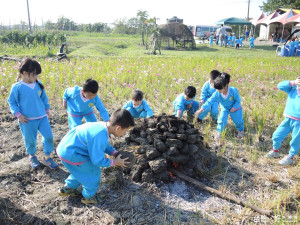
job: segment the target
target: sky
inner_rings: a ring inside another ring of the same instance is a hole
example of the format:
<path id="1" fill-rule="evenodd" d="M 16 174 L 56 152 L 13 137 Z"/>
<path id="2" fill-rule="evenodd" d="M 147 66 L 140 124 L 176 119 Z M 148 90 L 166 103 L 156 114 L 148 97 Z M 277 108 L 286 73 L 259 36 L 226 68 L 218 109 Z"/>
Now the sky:
<path id="1" fill-rule="evenodd" d="M 110 24 L 119 19 L 128 19 L 136 16 L 138 10 L 148 11 L 150 19 L 152 17 L 159 18 L 157 24 L 164 24 L 168 18 L 175 16 L 183 20 L 184 24 L 189 25 L 214 25 L 219 20 L 230 17 L 246 18 L 248 9 L 248 0 L 158 0 L 79 0 L 28 0 L 29 4 L 31 24 L 35 24 L 40 25 L 44 22 L 48 21 L 55 22 L 62 16 L 68 18 L 77 23 L 90 23 L 101 22 Z M 27 0 L 0 0 L 1 4 L 0 9 L 0 25 L 11 25 L 18 24 L 22 21 L 28 23 L 27 4 Z M 261 13 L 260 7 L 264 0 L 250 0 L 250 7 L 249 18 L 257 18 Z"/>

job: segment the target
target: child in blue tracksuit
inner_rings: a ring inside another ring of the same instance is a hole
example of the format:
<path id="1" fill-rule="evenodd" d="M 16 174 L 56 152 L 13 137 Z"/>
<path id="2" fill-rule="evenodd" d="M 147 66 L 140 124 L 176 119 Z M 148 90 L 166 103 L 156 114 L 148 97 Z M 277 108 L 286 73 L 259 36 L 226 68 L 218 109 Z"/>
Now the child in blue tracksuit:
<path id="1" fill-rule="evenodd" d="M 209 39 L 210 40 L 209 45 L 212 46 L 213 46 L 214 34 L 212 32 Z"/>
<path id="2" fill-rule="evenodd" d="M 217 139 L 220 140 L 222 132 L 224 131 L 227 124 L 228 115 L 230 115 L 238 131 L 237 139 L 241 139 L 244 135 L 244 127 L 243 112 L 241 104 L 241 98 L 238 91 L 235 87 L 229 87 L 228 85 L 230 81 L 230 75 L 226 73 L 221 73 L 221 75 L 214 80 L 214 86 L 217 90 L 206 102 L 197 113 L 198 114 L 203 112 L 213 104 L 214 102 L 219 101 L 221 105 L 221 112 L 218 119 L 217 131 L 218 131 Z"/>
<path id="3" fill-rule="evenodd" d="M 236 37 L 234 33 L 233 34 L 231 38 L 231 46 L 234 47 L 235 45 Z"/>
<path id="4" fill-rule="evenodd" d="M 270 158 L 280 158 L 279 149 L 282 142 L 289 133 L 292 132 L 292 138 L 290 142 L 290 146 L 289 155 L 286 156 L 278 163 L 284 166 L 294 163 L 294 156 L 299 153 L 300 143 L 300 76 L 294 81 L 283 81 L 278 84 L 278 89 L 287 92 L 288 96 L 284 113 L 285 118 L 273 134 L 273 149 L 264 156 Z"/>
<path id="5" fill-rule="evenodd" d="M 240 47 L 243 47 L 243 40 L 246 38 L 242 37 L 240 39 Z"/>
<path id="6" fill-rule="evenodd" d="M 235 45 L 236 49 L 239 49 L 241 41 L 241 39 L 237 38 L 235 41 Z"/>
<path id="7" fill-rule="evenodd" d="M 196 93 L 196 88 L 193 86 L 187 86 L 183 94 L 178 95 L 173 103 L 173 105 L 175 112 L 175 116 L 179 118 L 181 118 L 183 114 L 183 112 L 187 110 L 188 118 L 189 122 L 191 122 L 193 117 L 195 113 L 199 108 L 199 102 L 194 100 Z"/>
<path id="8" fill-rule="evenodd" d="M 127 109 L 131 114 L 133 117 L 134 118 L 145 118 L 150 117 L 153 115 L 153 111 L 151 108 L 143 98 L 143 92 L 139 90 L 134 90 L 132 93 L 132 100 L 128 101 L 123 107 L 123 109 Z"/>
<path id="9" fill-rule="evenodd" d="M 252 48 L 255 48 L 254 41 L 255 39 L 252 34 L 251 37 L 249 40 L 250 41 L 249 46 L 250 50 Z"/>
<path id="10" fill-rule="evenodd" d="M 104 122 L 109 120 L 109 114 L 97 94 L 99 87 L 97 81 L 91 79 L 87 79 L 84 84 L 82 88 L 78 86 L 66 89 L 63 96 L 63 106 L 66 110 L 67 108 L 68 116 L 69 128 L 70 130 L 79 125 L 82 124 L 82 119 L 85 118 L 86 122 L 96 122 L 97 119 L 93 111 L 93 106 L 97 106 L 96 107 L 99 112 Z"/>
<path id="11" fill-rule="evenodd" d="M 25 144 L 27 154 L 28 153 L 32 168 L 35 169 L 39 167 L 40 163 L 35 155 L 37 148 L 37 132 L 39 131 L 42 136 L 43 148 L 45 156 L 42 162 L 46 165 L 53 169 L 59 167 L 50 156 L 53 150 L 53 136 L 48 118 L 50 115 L 49 111 L 50 107 L 46 93 L 43 84 L 37 80 L 38 75 L 42 72 L 41 66 L 37 61 L 27 58 L 22 61 L 19 67 L 19 74 L 17 78 L 17 83 L 13 84 L 11 90 L 8 101 L 12 114 L 18 118 L 20 127 Z"/>
<path id="12" fill-rule="evenodd" d="M 214 81 L 220 74 L 221 73 L 217 70 L 212 70 L 210 73 L 210 79 L 206 82 L 204 84 L 202 88 L 202 91 L 200 103 L 201 105 L 205 103 L 213 94 L 216 90 L 214 87 Z M 197 121 L 202 124 L 202 120 L 206 117 L 209 111 L 213 121 L 217 121 L 219 110 L 218 111 L 219 102 L 215 101 L 210 107 L 207 107 L 205 111 L 199 114 Z"/>
<path id="13" fill-rule="evenodd" d="M 128 162 L 125 161 L 129 158 L 122 159 L 121 156 L 109 143 L 111 134 L 117 137 L 123 136 L 130 128 L 134 126 L 134 120 L 129 111 L 124 109 L 117 109 L 111 116 L 108 122 L 89 122 L 78 126 L 68 132 L 60 142 L 57 148 L 57 153 L 63 164 L 70 173 L 69 177 L 65 181 L 65 185 L 59 191 L 60 196 L 79 196 L 82 194 L 81 202 L 85 204 L 90 204 L 99 203 L 103 201 L 100 196 L 96 194 L 101 181 L 101 167 L 105 167 L 116 166 L 125 167 Z M 107 154 L 114 157 L 114 159 L 106 158 L 104 154 Z M 82 192 L 80 193 L 79 188 L 81 184 L 82 188 Z"/>
<path id="14" fill-rule="evenodd" d="M 230 46 L 231 36 L 226 34 L 225 35 L 225 48 L 227 45 Z"/>

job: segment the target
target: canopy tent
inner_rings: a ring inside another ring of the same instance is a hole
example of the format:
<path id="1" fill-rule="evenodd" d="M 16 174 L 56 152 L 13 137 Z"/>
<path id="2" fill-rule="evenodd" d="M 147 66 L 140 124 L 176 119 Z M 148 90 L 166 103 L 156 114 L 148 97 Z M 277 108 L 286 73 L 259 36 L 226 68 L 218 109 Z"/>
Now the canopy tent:
<path id="1" fill-rule="evenodd" d="M 256 25 L 262 25 L 267 26 L 271 23 L 270 21 L 279 15 L 275 10 L 273 13 L 261 19 L 256 22 Z"/>
<path id="2" fill-rule="evenodd" d="M 250 21 L 255 27 L 257 23 L 257 22 L 262 19 L 265 18 L 265 15 L 262 11 L 262 13 L 259 17 L 255 18 L 254 18 L 251 20 Z"/>
<path id="3" fill-rule="evenodd" d="M 290 10 L 281 15 L 278 16 L 270 20 L 270 24 L 276 23 L 280 23 L 284 25 L 287 23 L 287 19 L 288 19 L 294 16 L 294 15 L 298 15 L 291 9 Z"/>
<path id="4" fill-rule="evenodd" d="M 294 15 L 294 16 L 287 19 L 285 24 L 292 23 L 300 23 L 300 14 L 298 14 Z"/>
<path id="5" fill-rule="evenodd" d="M 275 11 L 279 12 L 279 10 L 284 11 L 282 12 L 286 12 L 290 10 L 291 9 L 280 8 Z M 300 14 L 300 10 L 296 9 L 293 9 L 293 10 L 296 14 Z M 282 14 L 281 12 L 280 14 Z"/>
<path id="6" fill-rule="evenodd" d="M 239 25 L 239 38 L 240 36 L 240 26 L 243 25 L 252 25 L 252 23 L 246 20 L 238 18 L 232 17 L 230 18 L 226 18 L 217 22 L 216 24 L 219 25 Z"/>
<path id="7" fill-rule="evenodd" d="M 219 25 L 223 24 L 224 25 L 251 25 L 251 22 L 248 21 L 243 19 L 232 17 L 230 18 L 226 18 L 217 22 L 216 24 Z"/>

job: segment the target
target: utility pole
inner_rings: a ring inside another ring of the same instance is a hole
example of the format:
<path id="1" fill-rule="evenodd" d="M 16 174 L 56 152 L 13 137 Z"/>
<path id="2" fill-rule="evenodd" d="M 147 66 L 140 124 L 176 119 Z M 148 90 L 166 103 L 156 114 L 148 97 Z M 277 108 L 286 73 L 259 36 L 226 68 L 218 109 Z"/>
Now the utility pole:
<path id="1" fill-rule="evenodd" d="M 30 20 L 29 6 L 28 0 L 27 1 L 27 6 L 28 16 L 29 26 L 29 30 L 31 34 L 32 32 L 32 30 Z"/>
<path id="2" fill-rule="evenodd" d="M 249 22 L 249 14 L 250 4 L 250 0 L 248 0 L 248 8 L 247 19 Z"/>

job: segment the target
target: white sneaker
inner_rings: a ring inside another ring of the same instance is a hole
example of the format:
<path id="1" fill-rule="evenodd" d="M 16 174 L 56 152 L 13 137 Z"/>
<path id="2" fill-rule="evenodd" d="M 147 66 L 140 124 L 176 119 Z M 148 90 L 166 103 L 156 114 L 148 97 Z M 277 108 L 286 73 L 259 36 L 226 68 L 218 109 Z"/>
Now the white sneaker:
<path id="1" fill-rule="evenodd" d="M 274 152 L 276 151 L 272 150 L 268 152 L 268 153 L 264 156 L 269 159 L 278 158 L 280 157 L 280 153 L 278 152 Z"/>
<path id="2" fill-rule="evenodd" d="M 285 166 L 289 165 L 293 163 L 294 163 L 294 160 L 292 158 L 291 159 L 289 155 L 286 155 L 283 159 L 278 162 L 280 165 Z"/>
<path id="3" fill-rule="evenodd" d="M 244 131 L 238 131 L 238 133 L 237 138 L 240 139 L 244 137 L 245 133 Z"/>

